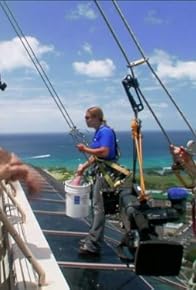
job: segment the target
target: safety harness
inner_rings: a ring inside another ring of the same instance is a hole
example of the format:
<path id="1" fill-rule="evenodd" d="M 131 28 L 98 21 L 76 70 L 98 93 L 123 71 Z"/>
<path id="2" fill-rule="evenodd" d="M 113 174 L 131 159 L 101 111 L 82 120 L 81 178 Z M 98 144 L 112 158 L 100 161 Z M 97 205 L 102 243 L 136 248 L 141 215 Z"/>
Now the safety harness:
<path id="1" fill-rule="evenodd" d="M 113 161 L 110 161 L 102 159 L 96 157 L 96 163 L 98 167 L 99 170 L 103 176 L 110 188 L 110 189 L 114 190 L 115 189 L 122 184 L 125 178 L 131 175 L 131 171 L 128 169 L 124 167 Z M 114 174 L 111 174 L 111 170 L 113 173 Z M 108 170 L 109 168 L 110 170 Z"/>

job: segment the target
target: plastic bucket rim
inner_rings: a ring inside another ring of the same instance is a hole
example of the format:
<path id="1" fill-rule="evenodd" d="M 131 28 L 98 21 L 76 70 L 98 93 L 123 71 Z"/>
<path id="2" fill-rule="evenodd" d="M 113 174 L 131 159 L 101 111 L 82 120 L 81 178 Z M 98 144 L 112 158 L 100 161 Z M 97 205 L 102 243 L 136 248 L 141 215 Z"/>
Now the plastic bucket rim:
<path id="1" fill-rule="evenodd" d="M 74 185 L 70 184 L 72 180 L 67 180 L 64 182 L 65 188 L 66 186 L 72 188 L 70 187 L 75 188 L 86 188 L 91 187 L 92 183 L 91 182 L 82 184 L 83 185 Z"/>

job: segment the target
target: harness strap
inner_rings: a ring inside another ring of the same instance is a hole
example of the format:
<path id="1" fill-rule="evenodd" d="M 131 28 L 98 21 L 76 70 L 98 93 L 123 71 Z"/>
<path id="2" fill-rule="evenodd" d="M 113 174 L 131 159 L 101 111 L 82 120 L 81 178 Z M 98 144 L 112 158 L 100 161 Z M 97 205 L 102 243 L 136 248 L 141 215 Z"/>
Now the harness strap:
<path id="1" fill-rule="evenodd" d="M 104 161 L 105 164 L 113 169 L 114 169 L 119 172 L 125 175 L 125 176 L 129 176 L 131 173 L 129 170 L 114 162 L 108 161 Z"/>
<path id="2" fill-rule="evenodd" d="M 122 174 L 126 177 L 131 175 L 131 172 L 127 169 L 116 163 L 115 162 L 106 160 L 100 159 L 96 157 L 96 162 L 100 170 L 109 186 L 113 189 L 117 187 L 117 186 L 121 184 L 122 183 L 118 180 L 117 182 L 112 180 L 111 176 L 110 175 L 105 168 L 105 166 L 107 166 Z"/>
<path id="3" fill-rule="evenodd" d="M 109 186 L 113 189 L 114 187 L 114 183 L 110 176 L 106 171 L 103 164 L 98 163 L 99 170 L 100 170 Z"/>

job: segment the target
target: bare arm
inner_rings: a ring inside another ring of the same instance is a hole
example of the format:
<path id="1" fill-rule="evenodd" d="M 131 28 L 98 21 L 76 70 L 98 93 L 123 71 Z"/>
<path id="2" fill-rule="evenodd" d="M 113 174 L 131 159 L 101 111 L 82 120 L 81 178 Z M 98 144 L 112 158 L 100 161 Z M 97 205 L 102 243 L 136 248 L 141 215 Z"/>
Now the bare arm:
<path id="1" fill-rule="evenodd" d="M 89 147 L 85 145 L 80 143 L 81 144 L 77 144 L 77 149 L 78 147 L 79 151 L 89 154 L 91 154 L 91 155 L 88 160 L 84 163 L 79 165 L 77 170 L 77 174 L 80 175 L 82 175 L 87 168 L 89 168 L 95 161 L 97 156 L 103 158 L 107 156 L 108 156 L 109 152 L 109 148 L 107 147 L 102 147 L 94 149 Z"/>
<path id="2" fill-rule="evenodd" d="M 97 157 L 99 157 L 104 158 L 108 156 L 109 152 L 109 148 L 107 147 L 103 147 L 103 146 L 99 148 L 94 149 L 86 146 L 86 145 L 80 143 L 80 144 L 77 145 L 77 148 L 82 152 L 84 152 L 88 154 L 95 155 Z"/>
<path id="3" fill-rule="evenodd" d="M 76 171 L 78 175 L 82 175 L 86 169 L 90 167 L 95 161 L 96 160 L 94 156 L 90 156 L 88 160 L 84 163 L 79 165 L 77 171 Z"/>
<path id="4" fill-rule="evenodd" d="M 27 186 L 30 193 L 35 193 L 41 190 L 41 184 L 38 173 L 32 168 L 29 166 L 23 163 L 15 154 L 7 152 L 7 151 L 1 148 L 0 149 L 0 180 L 11 181 L 21 180 L 25 182 Z"/>

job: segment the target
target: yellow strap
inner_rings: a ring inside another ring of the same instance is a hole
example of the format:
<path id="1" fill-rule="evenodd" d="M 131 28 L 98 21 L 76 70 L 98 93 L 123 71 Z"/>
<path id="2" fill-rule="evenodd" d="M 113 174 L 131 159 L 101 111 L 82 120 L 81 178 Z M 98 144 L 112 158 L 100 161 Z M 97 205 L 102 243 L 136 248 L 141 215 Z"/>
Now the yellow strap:
<path id="1" fill-rule="evenodd" d="M 105 164 L 119 172 L 125 175 L 126 176 L 128 176 L 132 173 L 127 169 L 114 162 L 108 161 L 104 161 Z"/>
<path id="2" fill-rule="evenodd" d="M 98 163 L 100 164 L 98 164 L 100 170 L 104 177 L 106 181 L 112 189 L 114 188 L 114 184 L 108 173 L 105 171 L 103 164 Z"/>
<path id="3" fill-rule="evenodd" d="M 106 181 L 112 189 L 120 185 L 122 183 L 118 180 L 119 181 L 113 181 L 110 176 L 107 172 L 104 167 L 104 165 L 106 165 L 115 170 L 125 175 L 126 176 L 130 176 L 131 174 L 131 172 L 127 169 L 114 162 L 97 158 L 98 157 L 94 157 L 96 158 L 97 165 L 99 166 L 100 170 L 102 173 Z"/>

